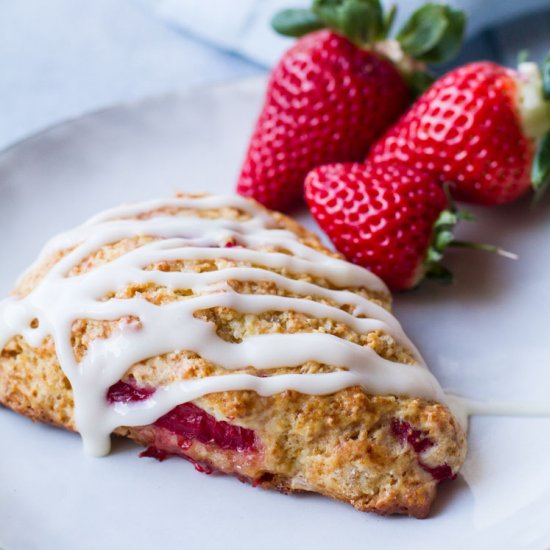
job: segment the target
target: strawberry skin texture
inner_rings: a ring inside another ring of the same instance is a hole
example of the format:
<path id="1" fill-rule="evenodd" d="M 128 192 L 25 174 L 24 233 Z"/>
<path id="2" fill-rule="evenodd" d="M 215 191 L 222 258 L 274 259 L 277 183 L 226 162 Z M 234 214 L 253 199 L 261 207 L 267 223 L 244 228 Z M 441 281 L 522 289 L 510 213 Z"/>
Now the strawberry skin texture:
<path id="1" fill-rule="evenodd" d="M 457 199 L 485 205 L 497 205 L 513 201 L 531 189 L 530 171 L 535 149 L 535 141 L 524 135 L 518 109 L 518 85 L 513 71 L 489 62 L 479 62 L 466 65 L 450 72 L 430 87 L 371 150 L 369 159 L 375 162 L 383 162 L 393 159 L 429 172 L 443 182 L 448 180 L 453 197 Z"/>
<path id="2" fill-rule="evenodd" d="M 288 210 L 303 202 L 303 182 L 308 171 L 319 165 L 332 162 L 362 160 L 374 142 L 402 113 L 410 101 L 410 93 L 401 75 L 392 63 L 370 51 L 358 48 L 347 39 L 328 30 L 322 30 L 307 35 L 296 42 L 272 71 L 263 107 L 252 136 L 237 185 L 237 193 L 253 198 L 270 208 L 278 210 Z"/>
<path id="3" fill-rule="evenodd" d="M 368 269 L 380 277 L 393 290 L 404 290 L 416 286 L 424 276 L 424 259 L 432 240 L 434 224 L 440 214 L 447 206 L 447 199 L 437 180 L 430 175 L 400 164 L 345 163 L 322 166 L 311 171 L 306 178 L 305 195 L 312 214 L 337 249 L 349 260 Z"/>

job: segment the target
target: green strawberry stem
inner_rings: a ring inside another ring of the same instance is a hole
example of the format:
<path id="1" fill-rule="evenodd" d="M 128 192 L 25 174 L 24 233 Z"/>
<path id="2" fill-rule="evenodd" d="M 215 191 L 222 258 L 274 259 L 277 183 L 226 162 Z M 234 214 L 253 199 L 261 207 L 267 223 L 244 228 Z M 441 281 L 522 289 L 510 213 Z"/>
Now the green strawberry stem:
<path id="1" fill-rule="evenodd" d="M 498 255 L 514 260 L 518 260 L 518 255 L 512 252 L 506 250 L 494 245 L 482 243 L 471 242 L 467 241 L 454 240 L 447 246 L 459 248 L 464 248 L 481 251 L 495 253 Z"/>
<path id="2" fill-rule="evenodd" d="M 311 9 L 287 9 L 276 14 L 272 21 L 272 26 L 277 32 L 286 36 L 299 37 L 322 28 L 329 28 L 347 38 L 359 47 L 368 48 L 381 41 L 388 39 L 395 19 L 397 9 L 394 5 L 385 13 L 380 0 L 313 0 Z M 464 12 L 443 4 L 428 3 L 416 10 L 395 37 L 404 53 L 416 61 L 426 63 L 441 63 L 449 61 L 458 53 L 462 43 L 466 22 L 466 17 Z"/>

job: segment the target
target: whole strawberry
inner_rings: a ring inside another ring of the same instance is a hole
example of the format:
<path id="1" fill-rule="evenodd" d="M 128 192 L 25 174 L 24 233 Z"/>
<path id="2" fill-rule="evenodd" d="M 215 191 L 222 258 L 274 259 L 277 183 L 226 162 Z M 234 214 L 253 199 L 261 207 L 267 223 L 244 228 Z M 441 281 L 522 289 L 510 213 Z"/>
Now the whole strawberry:
<path id="1" fill-rule="evenodd" d="M 550 90 L 545 94 L 541 74 L 534 63 L 522 63 L 517 71 L 489 62 L 477 62 L 455 69 L 432 85 L 370 151 L 369 159 L 375 162 L 396 160 L 429 172 L 441 182 L 449 182 L 452 194 L 455 198 L 486 205 L 497 205 L 515 200 L 531 188 L 542 189 L 550 173 L 550 135 L 546 133 L 550 127 Z"/>
<path id="2" fill-rule="evenodd" d="M 252 197 L 272 209 L 288 210 L 302 202 L 304 178 L 310 169 L 329 162 L 358 160 L 364 157 L 372 144 L 403 112 L 412 99 L 411 86 L 426 82 L 425 63 L 448 60 L 458 50 L 464 30 L 464 15 L 445 6 L 430 4 L 417 11 L 394 40 L 387 40 L 395 11 L 385 15 L 378 0 L 315 0 L 312 10 L 287 10 L 274 19 L 274 27 L 284 34 L 303 37 L 285 54 L 271 73 L 264 104 L 251 139 L 236 189 L 242 195 Z"/>
<path id="3" fill-rule="evenodd" d="M 447 282 L 452 278 L 449 271 L 439 263 L 447 246 L 458 246 L 496 252 L 509 257 L 513 255 L 491 245 L 461 242 L 454 239 L 452 233 L 454 225 L 461 219 L 472 219 L 469 215 L 455 211 L 437 179 L 426 173 L 405 165 L 396 163 L 375 164 L 343 163 L 321 166 L 311 171 L 307 176 L 305 184 L 305 196 L 313 216 L 338 250 L 349 260 L 370 270 L 382 278 L 392 290 L 405 290 L 415 287 L 425 276 Z"/>

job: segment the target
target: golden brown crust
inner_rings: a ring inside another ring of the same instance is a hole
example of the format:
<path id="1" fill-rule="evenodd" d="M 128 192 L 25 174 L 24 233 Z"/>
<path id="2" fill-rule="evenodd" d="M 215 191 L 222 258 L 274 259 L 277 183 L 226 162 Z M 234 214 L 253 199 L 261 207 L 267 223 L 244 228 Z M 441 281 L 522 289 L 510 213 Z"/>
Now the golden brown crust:
<path id="1" fill-rule="evenodd" d="M 209 464 L 217 470 L 239 476 L 261 486 L 286 492 L 315 491 L 350 503 L 358 509 L 383 514 L 404 513 L 425 518 L 436 492 L 437 483 L 427 469 L 445 464 L 455 473 L 463 462 L 466 450 L 464 432 L 445 406 L 414 398 L 370 395 L 356 386 L 327 396 L 304 395 L 290 390 L 267 398 L 250 391 L 221 392 L 206 396 L 193 402 L 216 418 L 254 431 L 260 443 L 257 453 L 240 455 L 195 441 L 185 449 L 185 455 L 200 463 Z M 20 336 L 16 336 L 0 351 L 0 402 L 31 419 L 74 430 L 72 389 L 58 362 L 51 337 L 34 349 Z M 273 332 L 326 332 L 371 348 L 387 359 L 413 363 L 415 357 L 389 335 L 378 332 L 359 334 L 346 325 L 327 319 L 314 319 L 293 311 L 247 315 L 225 308 L 213 308 L 196 314 L 214 325 L 220 337 L 235 342 L 249 335 Z M 141 386 L 163 386 L 178 380 L 228 373 L 222 366 L 209 363 L 192 351 L 179 351 L 140 362 L 130 368 L 123 379 Z M 112 322 L 79 319 L 72 326 L 72 343 L 77 360 L 83 359 L 92 340 L 108 337 L 117 324 L 140 320 L 125 318 Z M 130 298 L 138 294 L 155 304 L 184 299 L 190 295 L 188 289 L 170 289 L 156 285 L 131 285 L 105 297 Z M 120 241 L 104 247 L 83 260 L 71 275 L 91 270 L 150 240 L 147 236 Z M 150 426 L 135 428 L 121 427 L 115 432 L 145 445 L 161 445 L 175 454 L 182 452 L 176 436 Z M 396 419 L 408 423 L 432 441 L 433 445 L 420 455 L 392 432 L 392 424 Z M 201 271 L 224 268 L 247 263 L 224 260 L 160 262 L 149 269 Z M 334 254 L 322 246 L 318 238 L 282 214 L 273 213 L 277 224 L 296 233 L 308 245 L 329 254 Z M 25 296 L 64 253 L 57 253 L 28 275 L 14 292 L 16 296 Z M 197 215 L 238 219 L 246 214 L 233 207 L 220 210 L 199 211 L 166 209 L 146 214 Z M 238 292 L 254 294 L 285 294 L 275 284 L 262 281 L 247 283 L 233 281 L 232 285 Z M 281 367 L 260 374 L 274 375 L 290 372 L 306 373 L 338 370 L 333 366 L 307 362 L 299 367 Z M 390 304 L 390 296 L 356 288 L 351 290 L 376 300 L 387 308 Z M 329 282 L 305 273 L 285 274 L 331 288 Z M 252 366 L 240 371 L 260 375 Z M 307 296 L 311 300 L 325 301 L 317 297 Z"/>

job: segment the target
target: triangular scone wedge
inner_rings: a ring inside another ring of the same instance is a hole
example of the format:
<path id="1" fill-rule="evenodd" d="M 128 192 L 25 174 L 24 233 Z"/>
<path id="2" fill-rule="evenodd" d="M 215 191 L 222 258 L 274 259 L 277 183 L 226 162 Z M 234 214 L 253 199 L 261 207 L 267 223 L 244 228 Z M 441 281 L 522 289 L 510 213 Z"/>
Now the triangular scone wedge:
<path id="1" fill-rule="evenodd" d="M 6 406 L 28 417 L 80 432 L 87 452 L 100 455 L 108 452 L 111 432 L 131 438 L 148 447 L 144 454 L 161 459 L 173 455 L 185 457 L 201 470 L 225 472 L 256 485 L 286 492 L 313 491 L 350 503 L 359 510 L 426 517 L 440 481 L 454 478 L 465 458 L 465 433 L 444 403 L 444 394 L 391 313 L 388 290 L 373 274 L 346 262 L 322 246 L 318 238 L 288 218 L 240 197 L 183 196 L 112 209 L 53 239 L 19 283 L 12 297 L 0 304 L 0 400 Z"/>

